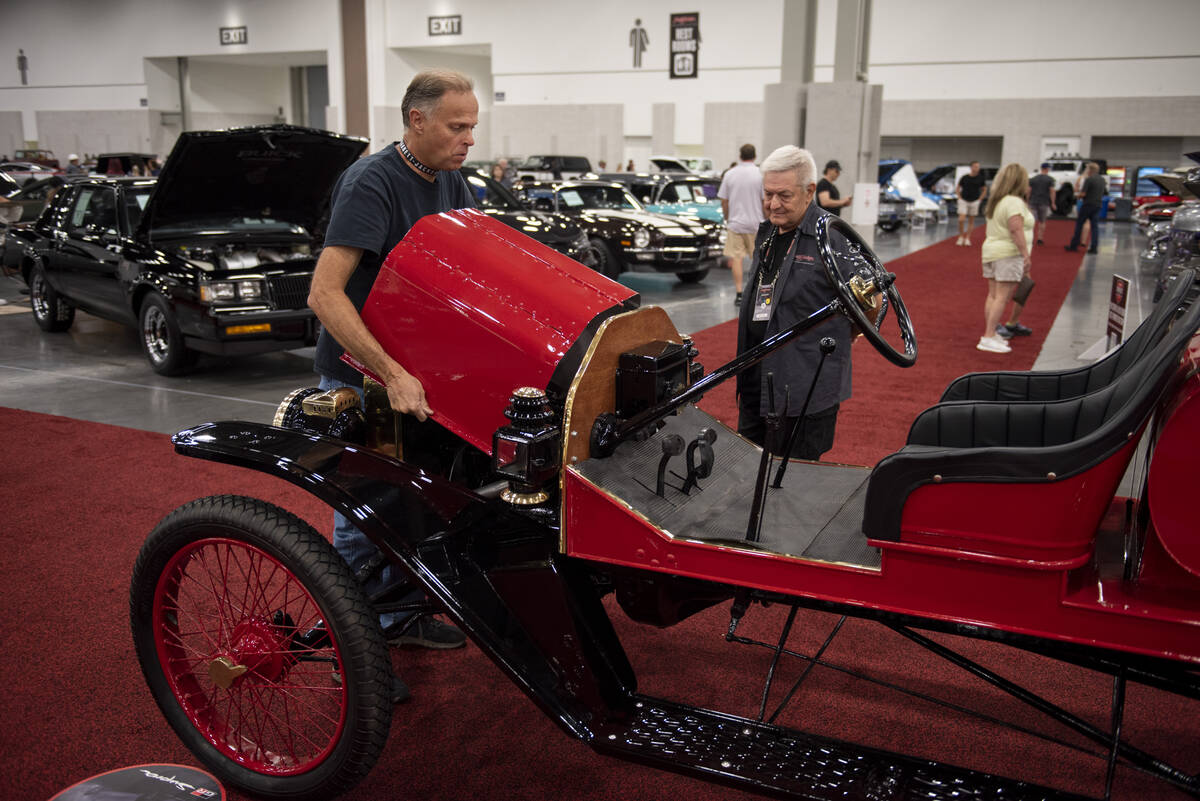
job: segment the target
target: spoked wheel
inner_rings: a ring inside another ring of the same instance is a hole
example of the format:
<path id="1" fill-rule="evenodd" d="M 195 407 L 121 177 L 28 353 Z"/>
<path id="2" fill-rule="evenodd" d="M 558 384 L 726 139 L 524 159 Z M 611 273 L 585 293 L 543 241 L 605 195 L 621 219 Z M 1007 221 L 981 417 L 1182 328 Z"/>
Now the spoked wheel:
<path id="1" fill-rule="evenodd" d="M 390 663 L 379 623 L 345 563 L 324 538 L 297 517 L 262 501 L 233 495 L 200 499 L 175 510 L 151 532 L 136 561 L 131 587 L 131 623 L 139 661 L 149 686 L 164 715 L 188 748 L 224 781 L 260 796 L 295 799 L 328 799 L 354 786 L 375 764 L 391 726 Z"/>
<path id="2" fill-rule="evenodd" d="M 917 343 L 911 320 L 895 283 L 896 276 L 885 269 L 878 258 L 850 224 L 836 216 L 824 215 L 817 221 L 816 236 L 829 283 L 835 287 L 844 313 L 885 358 L 902 367 L 913 366 L 917 357 Z M 882 329 L 890 307 L 893 311 L 903 348 L 901 353 L 885 336 Z M 831 236 L 833 232 L 839 234 L 845 244 L 834 248 Z"/>

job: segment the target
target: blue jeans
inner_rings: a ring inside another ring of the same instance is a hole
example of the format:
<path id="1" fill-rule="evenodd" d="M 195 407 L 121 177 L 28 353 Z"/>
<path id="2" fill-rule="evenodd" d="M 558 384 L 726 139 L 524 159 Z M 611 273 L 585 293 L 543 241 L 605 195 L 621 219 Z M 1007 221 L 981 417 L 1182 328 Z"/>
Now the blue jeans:
<path id="1" fill-rule="evenodd" d="M 334 511 L 333 545 L 353 572 L 357 572 L 378 550 L 365 534 L 340 513 Z M 390 588 L 408 583 L 408 576 L 389 561 L 375 571 L 363 586 L 368 596 Z M 321 375 L 319 386 L 323 391 L 347 386 L 355 390 L 362 399 L 362 388 Z M 385 630 L 408 619 L 412 613 L 386 613 L 380 615 L 380 623 Z M 406 602 L 420 601 L 425 595 L 418 589 L 414 588 L 401 599 Z"/>
<path id="2" fill-rule="evenodd" d="M 1069 246 L 1073 249 L 1079 247 L 1082 227 L 1085 220 L 1091 220 L 1091 231 L 1089 251 L 1097 250 L 1099 215 L 1102 208 L 1098 205 L 1082 204 L 1078 211 L 1074 232 Z"/>

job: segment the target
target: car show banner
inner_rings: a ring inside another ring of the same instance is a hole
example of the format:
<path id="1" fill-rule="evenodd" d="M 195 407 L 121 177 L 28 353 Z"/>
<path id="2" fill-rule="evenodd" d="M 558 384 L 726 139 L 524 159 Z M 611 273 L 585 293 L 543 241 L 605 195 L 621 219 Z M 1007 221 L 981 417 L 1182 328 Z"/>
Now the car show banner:
<path id="1" fill-rule="evenodd" d="M 698 78 L 698 52 L 700 40 L 698 12 L 671 14 L 670 23 L 671 30 L 670 45 L 670 78 Z"/>

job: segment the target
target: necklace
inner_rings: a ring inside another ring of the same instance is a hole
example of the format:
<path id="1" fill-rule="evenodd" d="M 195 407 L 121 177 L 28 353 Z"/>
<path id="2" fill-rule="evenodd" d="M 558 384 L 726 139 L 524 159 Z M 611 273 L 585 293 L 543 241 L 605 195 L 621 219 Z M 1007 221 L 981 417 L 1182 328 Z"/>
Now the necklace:
<path id="1" fill-rule="evenodd" d="M 406 145 L 402 138 L 398 143 L 399 148 L 403 156 L 419 171 L 427 175 L 436 176 L 438 171 L 427 166 L 418 160 L 411 152 Z"/>

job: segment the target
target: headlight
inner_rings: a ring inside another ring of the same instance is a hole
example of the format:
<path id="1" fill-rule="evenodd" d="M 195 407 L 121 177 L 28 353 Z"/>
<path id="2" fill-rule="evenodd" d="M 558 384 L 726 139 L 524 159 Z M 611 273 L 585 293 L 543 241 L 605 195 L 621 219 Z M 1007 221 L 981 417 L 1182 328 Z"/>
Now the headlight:
<path id="1" fill-rule="evenodd" d="M 648 231 L 644 229 L 639 229 L 634 233 L 633 238 L 634 245 L 639 248 L 645 248 L 649 246 L 650 242 L 650 235 Z"/>
<path id="2" fill-rule="evenodd" d="M 208 282 L 200 285 L 200 300 L 207 302 L 233 300 L 236 296 L 236 285 L 232 282 Z"/>
<path id="3" fill-rule="evenodd" d="M 256 279 L 246 279 L 248 280 L 230 281 L 206 282 L 200 284 L 199 293 L 201 301 L 208 302 L 219 302 L 241 300 L 260 300 L 263 296 L 263 281 Z"/>
<path id="4" fill-rule="evenodd" d="M 238 295 L 241 300 L 261 299 L 263 295 L 263 289 L 262 282 L 255 280 L 247 280 L 238 282 Z"/>

